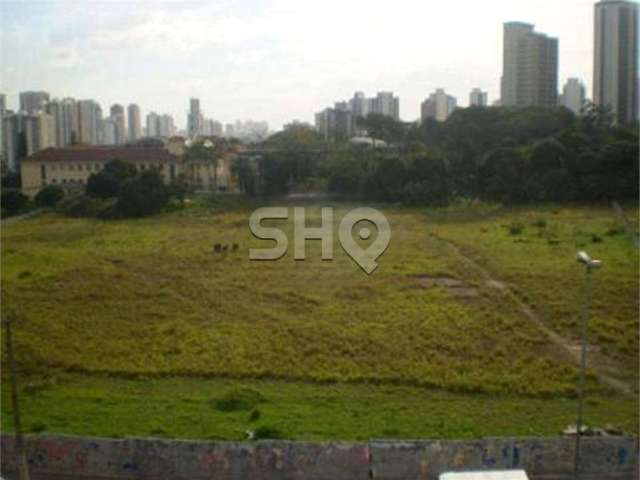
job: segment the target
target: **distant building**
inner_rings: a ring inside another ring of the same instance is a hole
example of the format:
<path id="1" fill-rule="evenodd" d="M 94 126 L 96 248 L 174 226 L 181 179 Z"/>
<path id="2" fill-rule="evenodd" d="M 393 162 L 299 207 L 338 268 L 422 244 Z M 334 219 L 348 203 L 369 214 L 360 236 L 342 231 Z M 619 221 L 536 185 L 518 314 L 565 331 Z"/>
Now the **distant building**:
<path id="1" fill-rule="evenodd" d="M 6 160 L 6 143 L 3 130 L 4 130 L 4 121 L 6 113 L 6 97 L 4 94 L 0 94 L 0 165 L 4 171 L 7 167 Z"/>
<path id="2" fill-rule="evenodd" d="M 199 99 L 195 98 L 190 98 L 190 108 L 187 121 L 187 129 L 190 136 L 194 137 L 202 133 L 202 122 L 203 118 L 202 114 L 200 110 L 200 103 Z"/>
<path id="3" fill-rule="evenodd" d="M 19 94 L 19 100 L 20 110 L 29 113 L 40 111 L 45 109 L 46 104 L 50 101 L 50 96 L 48 92 L 40 91 L 26 91 Z"/>
<path id="4" fill-rule="evenodd" d="M 146 117 L 146 137 L 157 137 L 160 135 L 159 130 L 159 115 L 154 112 L 150 112 Z"/>
<path id="5" fill-rule="evenodd" d="M 394 96 L 392 92 L 378 92 L 376 96 L 369 101 L 369 114 L 379 114 L 391 117 L 395 120 L 399 120 L 399 98 Z"/>
<path id="6" fill-rule="evenodd" d="M 470 106 L 477 106 L 484 107 L 488 106 L 488 92 L 483 91 L 479 88 L 475 88 L 470 92 L 469 103 Z"/>
<path id="7" fill-rule="evenodd" d="M 216 120 L 212 121 L 212 135 L 219 137 L 223 137 L 224 135 L 224 129 L 222 123 Z"/>
<path id="8" fill-rule="evenodd" d="M 157 136 L 164 137 L 168 138 L 174 135 L 175 131 L 174 123 L 172 115 L 164 114 L 159 116 L 157 122 Z"/>
<path id="9" fill-rule="evenodd" d="M 47 105 L 47 112 L 53 116 L 55 136 L 55 146 L 62 147 L 75 143 L 78 132 L 78 110 L 75 100 L 71 98 L 65 98 L 61 100 L 55 99 L 50 101 Z"/>
<path id="10" fill-rule="evenodd" d="M 116 120 L 110 117 L 103 120 L 101 128 L 102 132 L 101 141 L 100 143 L 103 145 L 113 146 L 117 145 L 118 130 L 118 126 Z"/>
<path id="11" fill-rule="evenodd" d="M 55 138 L 54 121 L 53 116 L 43 111 L 33 111 L 33 113 L 26 114 L 23 118 L 23 129 L 25 137 L 26 147 L 26 155 L 28 156 L 47 148 L 55 146 Z"/>
<path id="12" fill-rule="evenodd" d="M 638 70 L 639 43 L 638 28 L 640 5 L 631 1 L 617 0 L 602 0 L 595 5 L 594 60 L 594 70 L 593 101 L 597 106 L 610 108 L 616 123 L 621 124 L 632 123 L 638 120 L 638 91 L 639 87 Z"/>
<path id="13" fill-rule="evenodd" d="M 505 106 L 530 106 L 553 107 L 557 106 L 558 72 L 558 40 L 541 33 L 534 32 L 534 25 L 518 22 L 509 22 L 504 24 L 503 53 L 503 73 L 501 81 L 501 104 Z"/>
<path id="14" fill-rule="evenodd" d="M 88 100 L 80 100 L 76 103 L 78 115 L 78 143 L 90 145 L 95 145 L 99 143 L 101 134 L 100 132 L 102 121 L 102 109 L 96 101 L 90 99 Z"/>
<path id="15" fill-rule="evenodd" d="M 21 123 L 20 114 L 17 114 L 10 110 L 6 110 L 5 113 L 2 125 L 2 134 L 4 145 L 3 169 L 13 172 L 19 171 L 19 136 L 21 133 Z"/>
<path id="16" fill-rule="evenodd" d="M 574 112 L 578 116 L 581 112 L 586 100 L 585 88 L 583 83 L 578 78 L 569 78 L 563 88 L 563 92 L 559 98 L 559 104 Z"/>
<path id="17" fill-rule="evenodd" d="M 369 100 L 366 98 L 364 93 L 359 91 L 355 93 L 353 97 L 349 102 L 353 117 L 356 119 L 359 117 L 366 117 L 369 112 Z"/>
<path id="18" fill-rule="evenodd" d="M 229 123 L 225 125 L 225 137 L 230 138 L 235 137 L 235 128 L 234 124 Z"/>
<path id="19" fill-rule="evenodd" d="M 444 89 L 438 89 L 433 93 L 421 104 L 421 121 L 424 122 L 430 118 L 443 122 L 450 116 L 457 107 L 457 102 L 456 98 L 445 93 Z"/>
<path id="20" fill-rule="evenodd" d="M 127 106 L 128 122 L 128 139 L 133 142 L 141 138 L 142 134 L 141 115 L 139 106 L 136 104 L 131 104 Z"/>
<path id="21" fill-rule="evenodd" d="M 354 128 L 354 117 L 346 102 L 337 102 L 334 108 L 327 108 L 323 110 L 315 115 L 315 130 L 326 140 L 347 140 L 353 136 Z"/>
<path id="22" fill-rule="evenodd" d="M 115 136 L 115 145 L 121 145 L 125 143 L 127 139 L 127 133 L 125 121 L 125 114 L 124 107 L 119 104 L 113 104 L 110 109 L 110 118 L 114 123 L 116 127 Z"/>

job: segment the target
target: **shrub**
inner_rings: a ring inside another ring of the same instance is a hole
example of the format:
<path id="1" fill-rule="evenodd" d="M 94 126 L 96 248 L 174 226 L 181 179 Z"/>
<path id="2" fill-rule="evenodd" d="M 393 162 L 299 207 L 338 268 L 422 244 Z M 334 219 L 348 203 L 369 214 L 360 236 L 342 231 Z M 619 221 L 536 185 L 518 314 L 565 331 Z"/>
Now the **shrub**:
<path id="1" fill-rule="evenodd" d="M 212 401 L 214 408 L 221 411 L 230 411 L 249 410 L 257 405 L 266 401 L 263 395 L 258 391 L 248 388 L 242 388 L 227 393 L 221 397 Z"/>
<path id="2" fill-rule="evenodd" d="M 17 214 L 27 208 L 29 204 L 29 198 L 16 189 L 4 188 L 3 187 L 0 200 L 2 209 L 2 216 L 4 217 Z"/>
<path id="3" fill-rule="evenodd" d="M 109 199 L 105 200 L 85 195 L 78 195 L 64 198 L 57 206 L 59 211 L 68 216 L 81 218 L 88 217 L 100 217 L 105 218 L 113 215 L 114 199 Z"/>
<path id="4" fill-rule="evenodd" d="M 60 186 L 56 185 L 47 185 L 40 190 L 35 197 L 35 203 L 40 207 L 53 207 L 57 205 L 60 200 L 65 196 L 65 192 Z"/>
<path id="5" fill-rule="evenodd" d="M 254 440 L 263 439 L 280 439 L 284 437 L 283 433 L 278 429 L 274 427 L 268 426 L 261 426 L 256 429 L 254 433 Z"/>
<path id="6" fill-rule="evenodd" d="M 252 422 L 257 420 L 261 417 L 261 413 L 260 410 L 256 409 L 253 409 L 250 414 L 249 417 L 249 421 L 253 421 Z"/>
<path id="7" fill-rule="evenodd" d="M 547 224 L 547 223 L 546 219 L 542 218 L 537 218 L 533 223 L 534 226 L 538 228 L 542 229 L 546 228 Z"/>
<path id="8" fill-rule="evenodd" d="M 512 235 L 518 235 L 522 233 L 524 229 L 524 225 L 520 222 L 512 222 L 508 227 L 509 233 Z"/>

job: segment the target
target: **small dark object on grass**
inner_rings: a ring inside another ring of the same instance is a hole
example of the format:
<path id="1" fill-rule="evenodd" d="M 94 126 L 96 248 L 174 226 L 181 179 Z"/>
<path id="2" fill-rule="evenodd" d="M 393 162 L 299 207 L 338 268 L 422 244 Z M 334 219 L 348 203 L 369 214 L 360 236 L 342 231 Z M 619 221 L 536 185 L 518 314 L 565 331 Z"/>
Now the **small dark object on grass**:
<path id="1" fill-rule="evenodd" d="M 592 234 L 591 237 L 592 244 L 593 243 L 600 243 L 604 240 L 600 236 L 596 234 Z"/>
<path id="2" fill-rule="evenodd" d="M 277 428 L 269 426 L 261 426 L 256 429 L 253 436 L 254 440 L 263 439 L 278 439 L 283 438 L 283 434 Z"/>
<path id="3" fill-rule="evenodd" d="M 258 420 L 261 416 L 261 414 L 260 410 L 256 409 L 253 409 L 250 414 L 249 417 L 249 421 L 254 421 Z"/>
<path id="4" fill-rule="evenodd" d="M 235 243 L 234 243 L 232 247 L 232 251 L 235 252 L 239 249 L 239 244 Z"/>
<path id="5" fill-rule="evenodd" d="M 219 253 L 221 251 L 222 247 L 223 246 L 219 243 L 215 243 L 217 244 L 214 244 L 214 251 L 215 253 Z"/>

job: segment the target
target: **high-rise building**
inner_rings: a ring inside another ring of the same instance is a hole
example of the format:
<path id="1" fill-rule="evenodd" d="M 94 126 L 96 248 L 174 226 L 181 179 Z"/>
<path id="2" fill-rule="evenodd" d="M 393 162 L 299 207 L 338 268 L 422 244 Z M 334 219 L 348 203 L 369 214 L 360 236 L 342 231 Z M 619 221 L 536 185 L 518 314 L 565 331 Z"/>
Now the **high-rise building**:
<path id="1" fill-rule="evenodd" d="M 0 94 L 0 165 L 4 170 L 6 167 L 6 150 L 4 134 L 4 121 L 6 113 L 6 97 L 4 94 Z"/>
<path id="2" fill-rule="evenodd" d="M 229 123 L 225 125 L 225 137 L 226 137 L 230 138 L 235 136 L 235 128 L 234 124 Z"/>
<path id="3" fill-rule="evenodd" d="M 44 110 L 46 105 L 49 101 L 50 97 L 48 92 L 40 91 L 27 91 L 19 93 L 19 98 L 20 110 L 29 113 Z"/>
<path id="4" fill-rule="evenodd" d="M 333 108 L 327 108 L 323 110 L 315 115 L 315 127 L 317 132 L 326 140 L 341 140 L 351 138 L 354 130 L 354 120 L 350 105 L 346 102 L 337 102 Z"/>
<path id="5" fill-rule="evenodd" d="M 139 106 L 136 104 L 130 104 L 127 109 L 128 117 L 129 141 L 135 141 L 141 138 L 142 136 L 141 115 Z"/>
<path id="6" fill-rule="evenodd" d="M 46 111 L 52 115 L 54 124 L 55 147 L 63 147 L 75 143 L 75 139 L 77 135 L 78 127 L 78 111 L 74 99 L 70 98 L 66 98 L 61 100 L 54 99 L 49 102 L 46 107 Z"/>
<path id="7" fill-rule="evenodd" d="M 503 73 L 501 81 L 501 104 L 505 106 L 530 106 L 553 107 L 557 105 L 558 63 L 558 40 L 541 33 L 534 32 L 534 25 L 520 22 L 509 22 L 504 24 L 503 53 Z"/>
<path id="8" fill-rule="evenodd" d="M 477 106 L 484 107 L 488 106 L 488 92 L 483 91 L 479 88 L 475 88 L 470 92 L 469 103 L 470 106 Z"/>
<path id="9" fill-rule="evenodd" d="M 110 117 L 103 120 L 101 126 L 101 144 L 106 145 L 117 145 L 117 138 L 118 126 L 117 121 L 114 117 Z"/>
<path id="10" fill-rule="evenodd" d="M 4 144 L 4 161 L 3 170 L 6 166 L 7 171 L 15 172 L 19 171 L 19 147 L 21 128 L 21 115 L 10 110 L 6 110 L 2 126 L 2 133 Z"/>
<path id="11" fill-rule="evenodd" d="M 611 109 L 614 121 L 619 124 L 631 123 L 638 120 L 638 90 L 639 86 L 638 71 L 638 26 L 640 5 L 632 1 L 616 0 L 602 0 L 595 5 L 594 60 L 593 102 L 598 106 Z"/>
<path id="12" fill-rule="evenodd" d="M 55 138 L 54 119 L 52 115 L 41 110 L 24 115 L 23 123 L 23 127 L 25 135 L 26 145 L 26 156 L 29 156 L 39 151 L 49 147 L 55 146 Z"/>
<path id="13" fill-rule="evenodd" d="M 563 88 L 563 92 L 559 99 L 559 104 L 569 109 L 577 115 L 581 113 L 583 107 L 585 102 L 585 88 L 583 83 L 578 78 L 569 78 Z"/>
<path id="14" fill-rule="evenodd" d="M 375 98 L 370 99 L 368 109 L 370 109 L 368 113 L 379 114 L 391 117 L 396 120 L 399 120 L 399 97 L 394 97 L 393 92 L 378 92 Z"/>
<path id="15" fill-rule="evenodd" d="M 432 118 L 438 121 L 445 121 L 453 112 L 457 106 L 457 101 L 455 97 L 446 94 L 445 89 L 438 89 L 433 93 L 421 104 L 421 121 L 423 122 L 430 118 Z"/>
<path id="16" fill-rule="evenodd" d="M 164 114 L 159 116 L 157 122 L 157 135 L 161 137 L 169 138 L 169 137 L 173 136 L 175 129 L 172 115 Z"/>
<path id="17" fill-rule="evenodd" d="M 190 98 L 190 110 L 188 115 L 187 128 L 189 135 L 193 137 L 202 133 L 202 122 L 203 118 L 200 109 L 200 103 L 199 99 L 195 98 Z"/>
<path id="18" fill-rule="evenodd" d="M 124 107 L 119 104 L 113 104 L 110 108 L 110 117 L 114 122 L 116 127 L 115 138 L 115 145 L 121 145 L 125 143 L 127 135 L 125 123 L 125 118 Z"/>
<path id="19" fill-rule="evenodd" d="M 150 112 L 146 117 L 146 137 L 159 137 L 159 115 L 154 112 Z"/>
<path id="20" fill-rule="evenodd" d="M 86 100 L 80 100 L 76 103 L 78 120 L 77 142 L 82 144 L 95 145 L 101 141 L 102 109 L 98 103 L 91 99 Z"/>
<path id="21" fill-rule="evenodd" d="M 219 137 L 223 137 L 224 135 L 224 131 L 222 123 L 214 120 L 212 126 L 212 135 Z"/>

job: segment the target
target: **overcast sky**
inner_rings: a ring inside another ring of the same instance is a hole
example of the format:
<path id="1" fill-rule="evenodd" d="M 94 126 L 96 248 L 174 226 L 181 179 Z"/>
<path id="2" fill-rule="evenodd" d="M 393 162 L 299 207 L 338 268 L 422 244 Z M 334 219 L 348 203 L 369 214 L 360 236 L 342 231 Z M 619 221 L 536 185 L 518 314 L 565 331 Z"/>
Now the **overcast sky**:
<path id="1" fill-rule="evenodd" d="M 400 97 L 400 115 L 404 121 L 418 118 L 420 102 L 439 86 L 458 98 L 458 104 L 466 107 L 470 90 L 476 86 L 488 91 L 490 103 L 498 98 L 502 63 L 502 23 L 515 20 L 536 24 L 536 30 L 559 38 L 560 86 L 569 76 L 583 79 L 591 93 L 593 36 L 593 0 L 417 0 L 370 1 L 344 0 L 213 0 L 205 2 L 137 2 L 69 0 L 45 2 L 0 0 L 0 92 L 7 94 L 9 108 L 17 107 L 17 92 L 30 89 L 47 90 L 55 97 L 96 98 L 106 112 L 111 103 L 138 103 L 144 112 L 172 113 L 179 128 L 185 127 L 189 96 L 199 97 L 206 116 L 226 123 L 240 119 L 266 120 L 274 130 L 293 119 L 313 122 L 313 113 L 361 90 L 371 97 L 379 90 L 391 90 Z"/>

